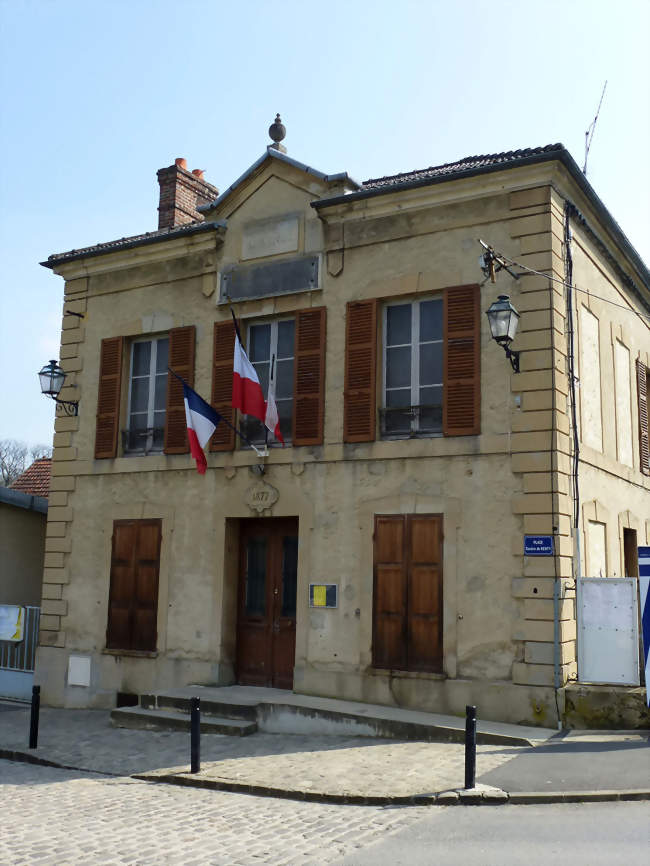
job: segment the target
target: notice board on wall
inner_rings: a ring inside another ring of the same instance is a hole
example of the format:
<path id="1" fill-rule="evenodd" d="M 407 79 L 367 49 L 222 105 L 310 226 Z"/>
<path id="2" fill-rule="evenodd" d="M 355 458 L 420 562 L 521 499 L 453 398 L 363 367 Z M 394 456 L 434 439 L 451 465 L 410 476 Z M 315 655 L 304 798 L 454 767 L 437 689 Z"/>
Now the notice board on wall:
<path id="1" fill-rule="evenodd" d="M 637 582 L 635 578 L 579 578 L 577 586 L 578 666 L 578 678 L 580 682 L 626 685 L 639 685 L 638 616 L 637 591 Z"/>

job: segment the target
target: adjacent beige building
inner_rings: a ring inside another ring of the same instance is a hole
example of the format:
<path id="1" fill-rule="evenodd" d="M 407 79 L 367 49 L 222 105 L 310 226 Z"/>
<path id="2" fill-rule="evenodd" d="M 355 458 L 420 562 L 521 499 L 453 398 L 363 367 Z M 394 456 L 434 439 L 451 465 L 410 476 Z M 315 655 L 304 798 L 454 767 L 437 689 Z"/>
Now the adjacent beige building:
<path id="1" fill-rule="evenodd" d="M 161 172 L 160 228 L 146 235 L 52 256 L 44 264 L 66 280 L 60 363 L 68 375 L 63 398 L 79 400 L 79 416 L 57 418 L 46 548 L 38 673 L 45 702 L 62 706 L 115 706 L 116 695 L 195 683 L 275 685 L 300 692 L 459 714 L 475 702 L 481 717 L 554 726 L 563 708 L 563 687 L 576 671 L 575 577 L 633 574 L 636 544 L 650 544 L 647 389 L 650 360 L 650 274 L 565 149 L 555 146 L 483 157 L 359 184 L 345 174 L 325 175 L 272 147 L 221 195 L 181 161 Z M 272 370 L 286 447 L 265 446 L 262 427 L 230 410 L 234 332 L 230 305 L 265 389 Z M 206 475 L 199 475 L 187 448 L 181 386 L 166 373 L 169 365 L 256 443 L 260 456 L 222 423 L 212 439 Z M 521 370 L 516 374 L 491 337 L 485 312 L 497 294 L 508 294 L 521 316 L 516 342 Z M 479 268 L 480 238 L 522 266 L 497 272 L 494 286 Z M 524 556 L 525 535 L 554 535 L 554 556 Z M 91 660 L 87 685 L 68 683 L 70 655 Z M 565 278 L 582 291 L 565 290 Z"/>

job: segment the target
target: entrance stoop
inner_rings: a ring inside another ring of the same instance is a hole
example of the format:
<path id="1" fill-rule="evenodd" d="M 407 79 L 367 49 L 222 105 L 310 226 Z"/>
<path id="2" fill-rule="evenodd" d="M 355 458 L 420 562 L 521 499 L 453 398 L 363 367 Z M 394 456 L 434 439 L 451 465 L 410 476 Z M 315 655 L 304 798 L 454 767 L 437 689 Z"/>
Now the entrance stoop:
<path id="1" fill-rule="evenodd" d="M 199 697 L 201 702 L 201 728 L 204 733 L 215 733 L 243 736 L 259 731 L 281 734 L 332 735 L 432 742 L 465 742 L 465 718 L 405 709 L 296 694 L 287 690 L 246 686 L 227 686 L 221 687 L 189 686 L 140 696 L 140 707 L 122 708 L 112 710 L 111 719 L 113 726 L 157 730 L 189 730 L 191 697 Z M 525 746 L 540 744 L 555 734 L 554 730 L 479 720 L 477 727 L 477 743 L 482 744 Z"/>

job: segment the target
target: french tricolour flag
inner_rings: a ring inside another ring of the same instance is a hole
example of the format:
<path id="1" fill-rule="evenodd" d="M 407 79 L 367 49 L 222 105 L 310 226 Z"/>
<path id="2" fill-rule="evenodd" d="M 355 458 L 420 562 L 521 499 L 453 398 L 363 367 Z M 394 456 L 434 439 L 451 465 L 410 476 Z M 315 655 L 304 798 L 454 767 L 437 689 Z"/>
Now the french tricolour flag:
<path id="1" fill-rule="evenodd" d="M 201 474 L 205 474 L 207 465 L 205 454 L 203 450 L 221 420 L 221 416 L 191 388 L 183 380 L 183 388 L 188 437 L 191 453 L 197 463 L 197 471 Z"/>
<path id="2" fill-rule="evenodd" d="M 280 428 L 279 416 L 275 399 L 275 377 L 272 377 L 269 382 L 269 385 L 266 404 L 265 425 L 269 431 L 273 434 L 275 438 L 281 442 L 284 448 L 284 440 Z"/>
<path id="3" fill-rule="evenodd" d="M 238 332 L 235 337 L 233 368 L 232 407 L 239 409 L 242 413 L 254 416 L 265 424 L 266 410 L 266 404 L 257 373 L 248 358 L 241 344 Z"/>

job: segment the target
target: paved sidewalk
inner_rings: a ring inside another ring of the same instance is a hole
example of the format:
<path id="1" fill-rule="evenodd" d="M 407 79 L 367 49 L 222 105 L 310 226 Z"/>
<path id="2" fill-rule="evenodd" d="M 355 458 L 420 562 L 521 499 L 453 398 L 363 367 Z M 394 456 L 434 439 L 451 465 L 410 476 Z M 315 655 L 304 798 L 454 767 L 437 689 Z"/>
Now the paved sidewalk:
<path id="1" fill-rule="evenodd" d="M 201 736 L 201 774 L 189 774 L 189 735 L 184 732 L 157 732 L 112 728 L 108 710 L 83 710 L 41 709 L 38 750 L 28 750 L 29 707 L 0 702 L 0 756 L 45 761 L 62 766 L 108 774 L 289 797 L 336 802 L 428 802 L 454 802 L 464 783 L 464 746 L 451 743 L 404 742 L 351 736 L 301 735 L 260 733 L 244 738 L 215 735 Z M 608 790 L 612 799 L 623 796 L 650 798 L 650 751 L 647 733 L 574 732 L 553 737 L 537 747 L 485 745 L 477 747 L 477 792 L 460 795 L 461 801 L 505 802 L 509 797 L 523 803 L 525 795 L 515 792 L 539 792 L 543 797 L 561 799 L 562 792 L 581 791 L 591 796 Z"/>

